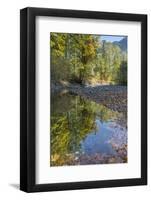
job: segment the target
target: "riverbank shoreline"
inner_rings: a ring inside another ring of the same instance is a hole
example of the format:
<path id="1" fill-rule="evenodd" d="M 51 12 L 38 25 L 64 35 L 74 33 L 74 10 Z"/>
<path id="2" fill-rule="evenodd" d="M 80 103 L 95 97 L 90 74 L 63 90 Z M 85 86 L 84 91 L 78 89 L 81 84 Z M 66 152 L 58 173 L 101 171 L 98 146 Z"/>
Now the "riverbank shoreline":
<path id="1" fill-rule="evenodd" d="M 102 104 L 110 109 L 114 111 L 121 112 L 126 114 L 127 112 L 127 86 L 113 85 L 100 85 L 102 84 L 94 85 L 88 85 L 84 86 L 79 84 L 74 84 L 68 83 L 64 84 L 56 83 L 51 83 L 51 91 L 52 95 L 55 93 L 65 93 L 67 92 L 82 96 L 82 97 L 93 101 L 99 104 Z"/>

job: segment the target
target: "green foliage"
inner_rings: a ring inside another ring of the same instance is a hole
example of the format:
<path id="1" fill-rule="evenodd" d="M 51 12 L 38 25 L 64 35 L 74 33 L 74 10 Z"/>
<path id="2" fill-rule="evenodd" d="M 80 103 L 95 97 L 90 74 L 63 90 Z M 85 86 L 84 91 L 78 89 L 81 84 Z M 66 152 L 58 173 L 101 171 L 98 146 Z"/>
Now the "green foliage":
<path id="1" fill-rule="evenodd" d="M 108 83 L 127 84 L 127 53 L 122 51 L 120 47 L 116 44 L 108 42 L 101 41 L 100 36 L 88 34 L 81 34 L 59 33 L 50 33 L 51 71 L 51 78 L 56 81 L 63 80 L 77 82 L 81 84 L 91 83 L 92 81 L 102 83 Z"/>
<path id="2" fill-rule="evenodd" d="M 118 80 L 119 84 L 126 85 L 127 85 L 127 61 L 123 61 L 120 66 L 120 67 L 118 75 Z"/>

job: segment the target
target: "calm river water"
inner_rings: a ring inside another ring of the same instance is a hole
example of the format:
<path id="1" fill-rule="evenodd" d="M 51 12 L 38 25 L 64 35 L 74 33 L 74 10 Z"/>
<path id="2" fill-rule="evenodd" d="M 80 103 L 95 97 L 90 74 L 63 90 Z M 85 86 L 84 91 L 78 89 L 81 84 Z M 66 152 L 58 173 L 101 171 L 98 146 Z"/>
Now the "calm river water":
<path id="1" fill-rule="evenodd" d="M 127 162 L 127 128 L 122 125 L 123 115 L 122 113 L 114 112 L 106 107 L 89 100 L 83 98 L 79 96 L 68 93 L 63 94 L 59 94 L 55 95 L 51 98 L 51 113 L 50 148 L 50 166 L 78 165 L 91 164 L 123 163 Z"/>

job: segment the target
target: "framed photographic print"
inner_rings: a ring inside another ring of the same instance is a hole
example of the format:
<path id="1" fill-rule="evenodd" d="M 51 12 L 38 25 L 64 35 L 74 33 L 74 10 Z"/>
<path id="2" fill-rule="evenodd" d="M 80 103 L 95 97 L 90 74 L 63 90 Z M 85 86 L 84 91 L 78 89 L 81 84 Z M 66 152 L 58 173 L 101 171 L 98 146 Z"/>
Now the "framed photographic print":
<path id="1" fill-rule="evenodd" d="M 20 128 L 20 189 L 27 192 L 33 192 L 78 189 L 112 187 L 139 185 L 147 185 L 147 16 L 142 14 L 132 14 L 86 11 L 39 8 L 26 8 L 21 10 L 20 15 Z"/>

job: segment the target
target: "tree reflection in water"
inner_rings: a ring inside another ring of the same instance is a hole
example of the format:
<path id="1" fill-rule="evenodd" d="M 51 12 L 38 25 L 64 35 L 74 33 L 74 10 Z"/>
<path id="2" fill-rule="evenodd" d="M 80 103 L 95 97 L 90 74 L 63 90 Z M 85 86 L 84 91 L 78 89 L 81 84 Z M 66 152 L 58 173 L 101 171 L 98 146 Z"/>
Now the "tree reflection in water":
<path id="1" fill-rule="evenodd" d="M 119 163 L 127 162 L 127 132 L 126 128 L 120 126 L 116 123 L 122 117 L 122 113 L 114 112 L 104 106 L 83 98 L 82 97 L 67 93 L 63 94 L 53 95 L 51 99 L 51 119 L 50 142 L 51 140 L 50 149 L 50 166 L 76 165 L 89 164 Z M 119 142 L 115 140 L 115 134 L 116 136 L 116 140 L 123 140 Z M 121 135 L 124 135 L 124 140 L 122 139 Z"/>

